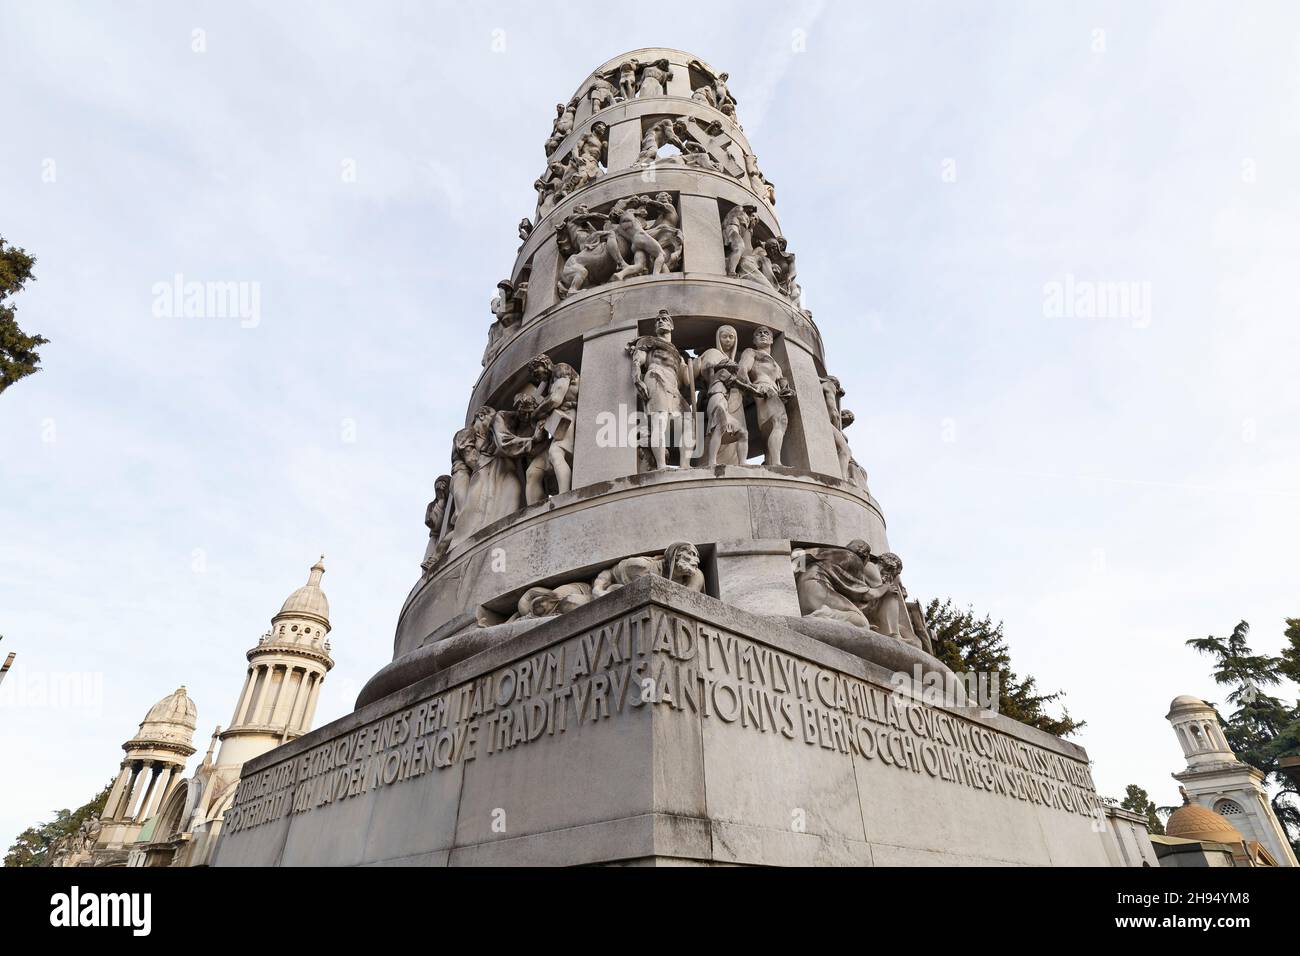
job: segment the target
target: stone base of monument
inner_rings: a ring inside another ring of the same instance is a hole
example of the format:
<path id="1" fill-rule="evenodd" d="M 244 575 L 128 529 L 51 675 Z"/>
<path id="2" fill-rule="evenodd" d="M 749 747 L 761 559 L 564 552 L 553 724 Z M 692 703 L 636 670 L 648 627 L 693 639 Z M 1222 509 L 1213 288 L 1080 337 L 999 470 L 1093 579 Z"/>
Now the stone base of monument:
<path id="1" fill-rule="evenodd" d="M 650 575 L 612 595 L 549 621 L 361 707 L 356 712 L 247 763 L 215 854 L 215 865 L 570 865 L 593 864 L 942 865 L 965 864 L 1108 865 L 1099 807 L 1082 748 L 984 710 L 917 701 L 919 671 L 903 675 L 797 632 L 778 619 L 757 617 Z"/>

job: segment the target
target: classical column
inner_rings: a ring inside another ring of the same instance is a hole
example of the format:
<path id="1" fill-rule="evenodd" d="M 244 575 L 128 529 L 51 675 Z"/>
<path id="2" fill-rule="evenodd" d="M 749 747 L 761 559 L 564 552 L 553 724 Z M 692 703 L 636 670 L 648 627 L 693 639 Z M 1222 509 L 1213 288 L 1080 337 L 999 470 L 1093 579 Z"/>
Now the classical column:
<path id="1" fill-rule="evenodd" d="M 171 781 L 174 769 L 172 765 L 163 765 L 152 789 L 152 796 L 143 810 L 140 819 L 145 822 L 153 816 L 161 805 Z"/>
<path id="2" fill-rule="evenodd" d="M 262 689 L 265 685 L 265 668 L 260 665 L 253 668 L 253 675 L 249 694 L 244 702 L 242 711 L 234 723 L 236 726 L 251 722 L 254 708 L 258 699 L 262 693 Z"/>
<path id="3" fill-rule="evenodd" d="M 299 668 L 286 665 L 285 673 L 270 722 L 274 727 L 281 727 L 286 725 L 301 678 L 296 683 L 294 679 L 300 672 Z"/>
<path id="4" fill-rule="evenodd" d="M 150 760 L 143 760 L 139 771 L 136 776 L 130 798 L 122 818 L 127 822 L 133 822 L 145 800 L 152 785 L 154 774 L 154 762 Z"/>
<path id="5" fill-rule="evenodd" d="M 239 722 L 243 711 L 246 706 L 253 687 L 255 674 L 254 668 L 250 666 L 247 671 L 245 684 L 242 690 L 235 709 L 234 716 L 232 717 L 231 726 L 236 726 Z"/>
<path id="6" fill-rule="evenodd" d="M 122 799 L 124 790 L 132 771 L 130 763 L 125 760 L 107 799 L 103 815 L 104 819 L 115 819 L 116 810 Z"/>
<path id="7" fill-rule="evenodd" d="M 269 663 L 263 691 L 256 707 L 256 715 L 253 722 L 260 725 L 269 723 L 282 682 L 277 682 L 276 677 L 277 673 L 280 669 L 280 665 Z"/>
<path id="8" fill-rule="evenodd" d="M 315 675 L 313 671 L 304 669 L 302 677 L 297 684 L 293 704 L 290 710 L 287 725 L 288 732 L 299 733 L 305 732 L 301 722 L 306 710 L 307 701 L 310 691 L 310 685 Z"/>
<path id="9" fill-rule="evenodd" d="M 323 682 L 323 675 L 319 675 L 312 685 L 306 711 L 305 719 L 303 725 L 304 732 L 310 728 L 315 712 L 318 700 L 320 688 Z"/>

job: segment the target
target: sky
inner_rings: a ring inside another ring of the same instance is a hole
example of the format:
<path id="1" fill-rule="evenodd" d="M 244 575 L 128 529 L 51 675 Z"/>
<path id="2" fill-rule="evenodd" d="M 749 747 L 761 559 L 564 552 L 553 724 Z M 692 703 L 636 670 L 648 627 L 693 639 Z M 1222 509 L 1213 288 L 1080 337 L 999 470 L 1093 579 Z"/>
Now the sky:
<path id="1" fill-rule="evenodd" d="M 479 369 L 496 281 L 509 273 L 555 111 L 594 67 L 630 49 L 681 48 L 730 73 L 740 118 L 771 182 L 805 295 L 858 420 L 847 434 L 883 508 L 911 596 L 947 598 L 1003 621 L 1016 670 L 1065 695 L 1103 795 L 1137 782 L 1161 805 L 1175 804 L 1182 757 L 1164 716 L 1174 695 L 1225 696 L 1186 641 L 1250 621 L 1256 651 L 1277 653 L 1285 616 L 1300 616 L 1300 392 L 1294 370 L 1300 347 L 1300 8 L 1288 3 L 661 3 L 578 14 L 539 4 L 67 3 L 0 2 L 5 121 L 0 139 L 0 236 L 37 256 L 36 279 L 15 301 L 23 328 L 46 335 L 42 370 L 0 395 L 0 634 L 18 659 L 0 690 L 1 766 L 0 843 L 61 807 L 78 807 L 115 776 L 126 741 L 151 705 L 184 683 L 199 709 L 196 766 L 216 725 L 228 723 L 243 681 L 246 652 L 322 552 L 336 666 L 323 687 L 316 725 L 350 712 L 359 687 L 391 657 L 394 626 L 428 540 L 421 520 Z M 158 309 L 156 289 L 178 276 L 257 290 L 255 317 L 202 318 Z M 1123 289 L 1130 298 L 1089 309 L 1092 294 Z"/>

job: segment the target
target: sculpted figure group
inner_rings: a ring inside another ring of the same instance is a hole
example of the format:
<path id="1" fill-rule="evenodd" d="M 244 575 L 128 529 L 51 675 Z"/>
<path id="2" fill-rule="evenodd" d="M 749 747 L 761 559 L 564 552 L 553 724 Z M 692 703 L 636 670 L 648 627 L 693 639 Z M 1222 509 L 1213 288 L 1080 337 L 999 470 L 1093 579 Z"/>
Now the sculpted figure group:
<path id="1" fill-rule="evenodd" d="M 426 509 L 425 521 L 434 544 L 422 566 L 428 572 L 455 541 L 464 540 L 482 528 L 522 508 L 571 489 L 577 401 L 580 384 L 579 374 L 573 367 L 543 354 L 529 362 L 529 384 L 514 396 L 512 409 L 498 410 L 485 406 L 478 409 L 469 425 L 459 430 L 453 437 L 450 475 L 440 476 L 435 483 L 435 496 Z"/>
<path id="2" fill-rule="evenodd" d="M 856 420 L 853 412 L 841 407 L 841 400 L 845 393 L 838 378 L 834 376 L 827 376 L 821 380 L 823 396 L 833 429 L 841 474 L 843 479 L 856 485 L 863 491 L 869 493 L 867 482 L 867 473 L 852 456 L 852 452 L 843 431 Z"/>
<path id="3" fill-rule="evenodd" d="M 723 218 L 722 226 L 727 274 L 748 280 L 781 294 L 798 307 L 802 296 L 801 289 L 796 281 L 797 271 L 795 254 L 789 251 L 784 237 L 771 238 L 765 241 L 755 241 L 754 228 L 759 221 L 756 207 L 752 205 L 736 205 L 731 208 Z"/>
<path id="4" fill-rule="evenodd" d="M 738 336 L 734 327 L 725 324 L 716 331 L 715 345 L 692 358 L 672 342 L 674 319 L 665 309 L 656 316 L 653 335 L 641 336 L 627 345 L 635 388 L 648 424 L 648 433 L 640 438 L 648 449 L 653 469 L 667 468 L 670 447 L 679 447 L 683 464 L 698 456 L 698 465 L 741 464 L 746 460 L 748 448 L 745 404 L 752 404 L 765 452 L 763 465 L 782 465 L 781 451 L 789 419 L 785 405 L 795 395 L 772 351 L 773 333 L 763 325 L 754 329 L 751 346 L 737 356 Z M 705 431 L 702 454 L 698 455 L 693 411 L 698 407 L 703 414 Z"/>
<path id="5" fill-rule="evenodd" d="M 532 587 L 518 599 L 516 612 L 509 620 L 546 617 L 566 612 L 619 589 L 648 574 L 664 577 L 693 591 L 703 593 L 706 581 L 700 567 L 700 553 L 690 542 L 678 542 L 671 545 L 660 555 L 635 556 L 624 559 L 601 571 L 593 580 L 568 583 L 552 587 Z"/>
<path id="6" fill-rule="evenodd" d="M 547 172 L 535 181 L 534 186 L 538 193 L 538 219 L 542 217 L 567 196 L 589 185 L 605 175 L 605 169 L 602 164 L 607 146 L 608 127 L 605 123 L 597 121 L 577 139 L 572 150 L 564 160 L 548 162 Z"/>
<path id="7" fill-rule="evenodd" d="M 902 561 L 893 553 L 874 555 L 866 541 L 853 540 L 845 547 L 816 547 L 795 549 L 791 554 L 801 612 L 805 616 L 823 618 L 873 630 L 932 653 L 932 641 L 918 602 L 908 602 L 906 590 L 901 583 Z"/>
<path id="8" fill-rule="evenodd" d="M 644 195 L 628 197 L 615 203 L 608 214 L 593 212 L 581 202 L 560 222 L 555 239 L 564 263 L 557 284 L 557 295 L 562 298 L 585 288 L 635 276 L 659 274 L 681 270 L 683 247 L 680 219 L 674 201 L 669 194 L 662 192 L 653 197 Z"/>

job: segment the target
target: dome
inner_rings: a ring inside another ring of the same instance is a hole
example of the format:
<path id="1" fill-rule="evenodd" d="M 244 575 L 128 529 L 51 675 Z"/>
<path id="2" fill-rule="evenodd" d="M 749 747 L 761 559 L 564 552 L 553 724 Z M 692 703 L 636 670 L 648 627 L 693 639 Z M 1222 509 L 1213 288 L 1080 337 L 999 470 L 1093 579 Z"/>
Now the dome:
<path id="1" fill-rule="evenodd" d="M 283 616 L 308 616 L 318 619 L 328 628 L 329 607 L 327 599 L 320 587 L 320 582 L 325 570 L 322 555 L 319 561 L 311 567 L 308 582 L 290 594 L 273 620 L 273 622 Z"/>
<path id="2" fill-rule="evenodd" d="M 1227 843 L 1241 843 L 1244 839 L 1241 833 L 1235 828 L 1221 815 L 1205 807 L 1195 803 L 1188 803 L 1177 809 L 1170 817 L 1166 825 L 1166 836 L 1199 841 Z"/>
<path id="3" fill-rule="evenodd" d="M 1196 707 L 1209 708 L 1208 704 L 1202 700 L 1192 695 L 1179 695 L 1173 699 L 1169 708 L 1172 710 L 1184 707 Z"/>
<path id="4" fill-rule="evenodd" d="M 159 701 L 150 708 L 142 724 L 171 724 L 186 727 L 193 731 L 197 723 L 197 707 L 189 697 L 183 684 L 176 691 Z"/>
<path id="5" fill-rule="evenodd" d="M 186 692 L 184 685 L 152 706 L 141 723 L 135 736 L 124 745 L 128 751 L 160 747 L 188 754 L 193 752 L 192 740 L 197 724 L 197 708 Z"/>

